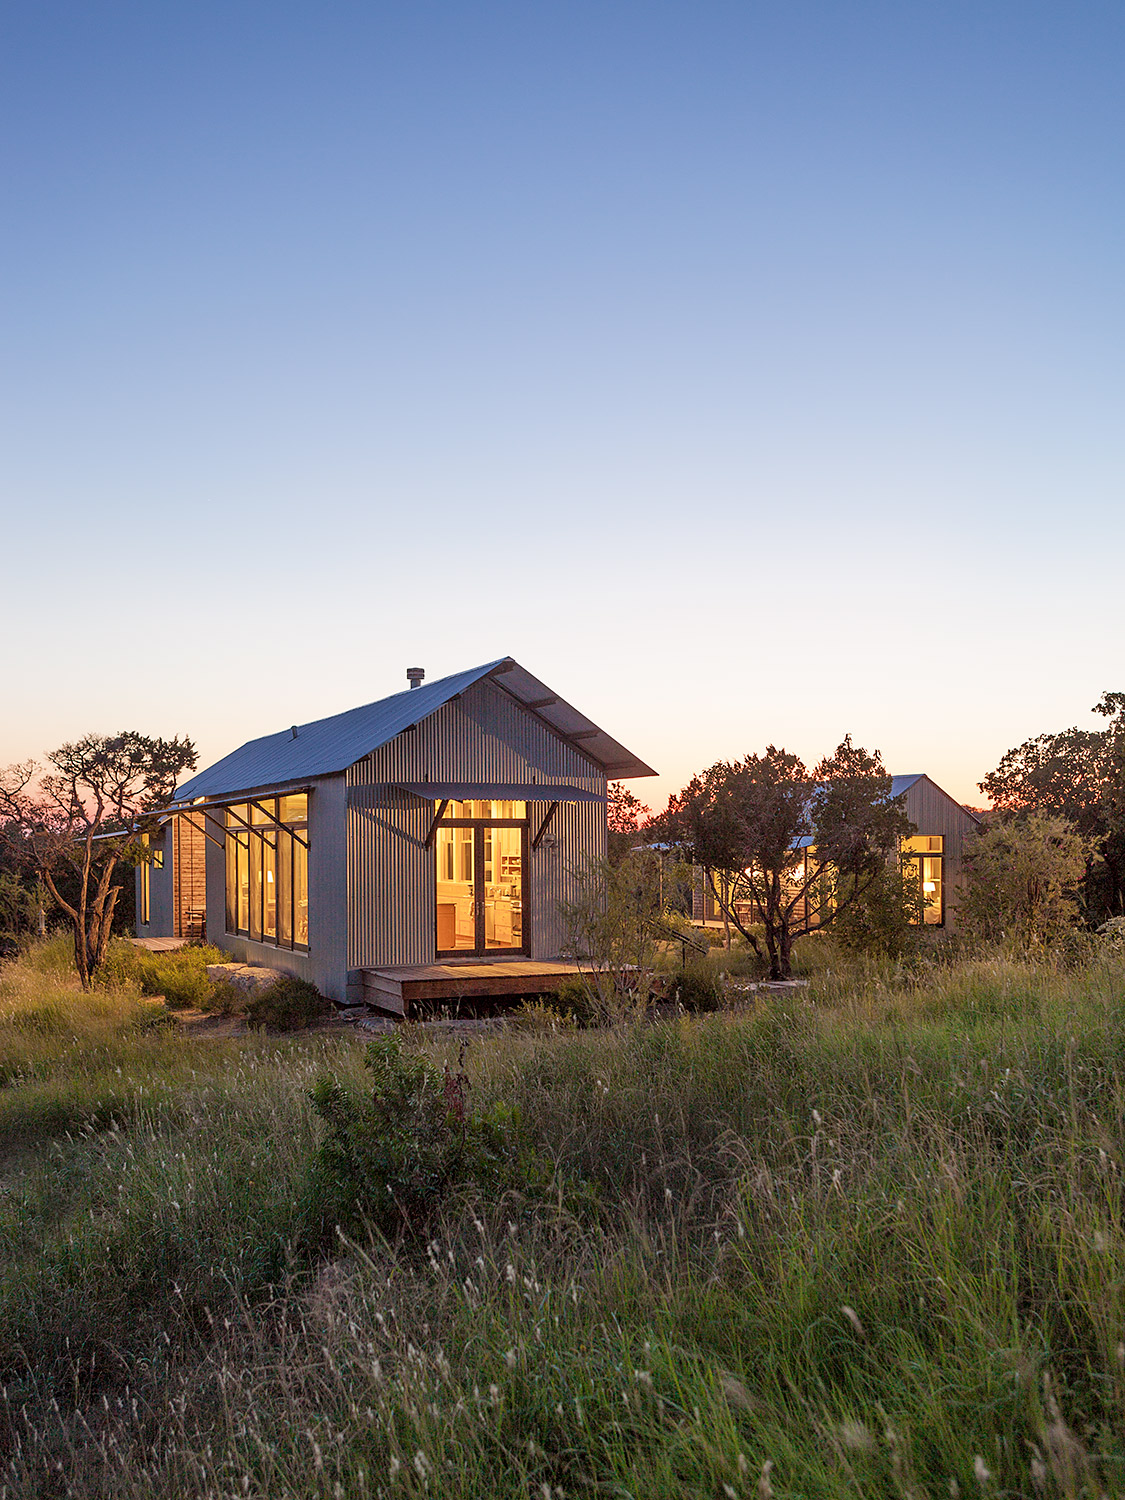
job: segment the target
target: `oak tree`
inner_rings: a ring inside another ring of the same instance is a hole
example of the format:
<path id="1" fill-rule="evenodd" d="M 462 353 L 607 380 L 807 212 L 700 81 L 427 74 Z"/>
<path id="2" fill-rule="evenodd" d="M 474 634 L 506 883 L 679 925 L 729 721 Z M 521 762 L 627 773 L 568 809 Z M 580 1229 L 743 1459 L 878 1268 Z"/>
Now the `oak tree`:
<path id="1" fill-rule="evenodd" d="M 768 959 L 771 979 L 790 978 L 793 945 L 801 937 L 825 928 L 877 881 L 913 826 L 892 794 L 892 781 L 878 754 L 853 745 L 848 735 L 831 756 L 823 758 L 810 773 L 798 756 L 774 746 L 736 762 L 719 762 L 697 776 L 670 802 L 665 824 L 703 870 L 721 911 L 758 954 Z M 764 929 L 765 953 L 753 928 L 758 921 Z"/>
<path id="2" fill-rule="evenodd" d="M 76 967 L 83 987 L 88 989 L 93 975 L 103 963 L 122 886 L 114 883 L 114 876 L 148 858 L 147 840 L 159 830 L 159 812 L 170 802 L 180 776 L 196 766 L 196 751 L 188 738 L 165 740 L 127 731 L 111 736 L 91 734 L 48 753 L 46 769 L 31 761 L 0 771 L 0 834 L 13 861 L 38 875 L 72 926 Z"/>

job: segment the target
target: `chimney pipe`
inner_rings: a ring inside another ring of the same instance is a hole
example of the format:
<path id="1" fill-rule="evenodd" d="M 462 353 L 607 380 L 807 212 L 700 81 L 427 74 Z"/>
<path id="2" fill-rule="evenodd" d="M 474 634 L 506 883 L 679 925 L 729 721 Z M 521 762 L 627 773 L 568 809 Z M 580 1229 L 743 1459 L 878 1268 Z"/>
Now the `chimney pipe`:
<path id="1" fill-rule="evenodd" d="M 419 688 L 425 676 L 425 670 L 420 667 L 408 667 L 406 673 L 411 689 Z"/>

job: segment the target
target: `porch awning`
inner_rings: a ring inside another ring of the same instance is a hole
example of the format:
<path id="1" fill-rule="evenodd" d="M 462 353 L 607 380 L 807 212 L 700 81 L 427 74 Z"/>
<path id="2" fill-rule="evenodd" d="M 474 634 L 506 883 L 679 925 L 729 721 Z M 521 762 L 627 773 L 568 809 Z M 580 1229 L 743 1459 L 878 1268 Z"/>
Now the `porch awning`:
<path id="1" fill-rule="evenodd" d="M 396 788 L 427 799 L 456 801 L 483 800 L 542 802 L 606 802 L 606 795 L 570 784 L 427 782 L 391 783 Z"/>

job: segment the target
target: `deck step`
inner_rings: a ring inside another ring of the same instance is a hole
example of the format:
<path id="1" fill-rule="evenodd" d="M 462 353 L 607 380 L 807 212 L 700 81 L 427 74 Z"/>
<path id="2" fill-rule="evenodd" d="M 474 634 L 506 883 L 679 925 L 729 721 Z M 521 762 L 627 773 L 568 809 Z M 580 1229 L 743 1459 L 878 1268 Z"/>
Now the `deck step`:
<path id="1" fill-rule="evenodd" d="M 564 960 L 538 961 L 522 960 L 470 960 L 412 967 L 368 968 L 361 971 L 364 999 L 370 1005 L 397 1015 L 409 1014 L 412 1003 L 443 1001 L 455 1004 L 458 1000 L 555 993 L 565 981 L 574 979 L 580 971 L 576 964 Z"/>

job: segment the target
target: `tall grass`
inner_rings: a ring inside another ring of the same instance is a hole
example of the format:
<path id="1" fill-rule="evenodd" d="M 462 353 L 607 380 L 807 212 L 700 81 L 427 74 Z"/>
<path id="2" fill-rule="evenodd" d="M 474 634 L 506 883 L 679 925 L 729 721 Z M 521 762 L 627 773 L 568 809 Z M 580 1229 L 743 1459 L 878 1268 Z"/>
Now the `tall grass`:
<path id="1" fill-rule="evenodd" d="M 7 1455 L 0 1495 L 150 1496 L 790 1496 L 1101 1495 L 1125 1491 L 1124 972 L 1109 961 L 1070 972 L 986 958 L 907 976 L 877 969 L 819 975 L 805 992 L 771 998 L 757 1009 L 601 1032 L 508 1035 L 478 1043 L 468 1059 L 477 1103 L 506 1102 L 537 1171 L 498 1202 L 471 1190 L 446 1206 L 423 1243 L 347 1242 L 319 1261 L 299 1250 L 300 1197 L 316 1134 L 306 1094 L 321 1070 L 363 1077 L 356 1046 L 320 1040 L 199 1044 L 165 1031 L 129 1030 L 133 997 L 80 1033 L 118 1058 L 114 1111 L 59 1136 L 26 1127 L 0 1197 Z M 47 1074 L 11 1082 L 1 1095 L 14 1116 L 43 1089 L 66 1090 L 84 1075 L 55 1032 Z M 16 1019 L 68 991 L 38 994 L 26 971 L 4 981 L 0 1039 L 44 1045 Z M 427 1043 L 436 1061 L 454 1060 L 448 1043 Z"/>

